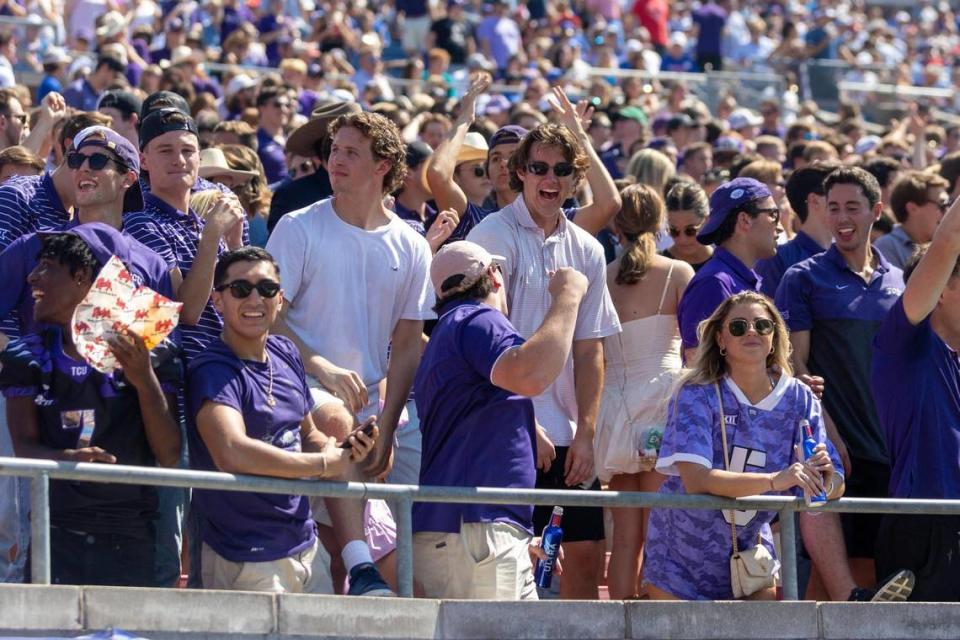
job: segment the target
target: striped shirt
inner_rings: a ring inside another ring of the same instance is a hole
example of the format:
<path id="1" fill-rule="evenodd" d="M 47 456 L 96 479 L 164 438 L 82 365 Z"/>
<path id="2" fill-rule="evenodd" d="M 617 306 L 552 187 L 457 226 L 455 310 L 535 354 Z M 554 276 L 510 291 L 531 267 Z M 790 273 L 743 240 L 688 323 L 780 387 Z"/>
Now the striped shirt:
<path id="1" fill-rule="evenodd" d="M 211 190 L 216 190 L 224 193 L 233 194 L 233 191 L 228 187 L 220 183 L 216 183 L 198 176 L 191 190 L 191 193 L 198 193 Z M 139 181 L 140 190 L 144 197 L 150 193 L 150 186 L 146 174 L 141 174 Z M 248 221 L 245 217 L 243 221 L 242 246 L 250 246 L 249 225 Z"/>
<path id="2" fill-rule="evenodd" d="M 150 193 L 144 196 L 144 211 L 126 214 L 123 219 L 125 232 L 157 253 L 167 264 L 170 269 L 179 267 L 185 279 L 191 269 L 198 250 L 201 232 L 205 223 L 193 210 L 183 213 Z M 201 352 L 214 340 L 220 336 L 223 326 L 222 318 L 208 299 L 196 326 L 182 325 L 182 340 L 185 357 L 188 361 Z M 218 254 L 225 252 L 226 246 L 221 241 Z"/>
<path id="3" fill-rule="evenodd" d="M 22 236 L 40 231 L 55 230 L 60 229 L 70 220 L 70 216 L 56 191 L 50 171 L 38 176 L 17 176 L 9 178 L 0 187 L 0 252 Z M 20 338 L 19 314 L 14 310 L 0 319 L 0 331 L 12 339 Z"/>

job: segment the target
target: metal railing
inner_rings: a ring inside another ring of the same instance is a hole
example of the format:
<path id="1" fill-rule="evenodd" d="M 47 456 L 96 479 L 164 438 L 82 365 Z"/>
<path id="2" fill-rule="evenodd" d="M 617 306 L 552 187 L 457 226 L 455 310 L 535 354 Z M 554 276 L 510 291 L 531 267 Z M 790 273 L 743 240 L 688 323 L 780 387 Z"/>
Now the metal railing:
<path id="1" fill-rule="evenodd" d="M 126 484 L 131 484 L 358 499 L 367 498 L 390 500 L 396 503 L 398 592 L 401 597 L 413 597 L 413 561 L 412 504 L 416 502 L 590 506 L 639 508 L 644 507 L 778 511 L 780 515 L 781 574 L 784 599 L 798 600 L 794 511 L 960 515 L 960 500 L 923 500 L 844 498 L 813 509 L 797 498 L 781 496 L 755 496 L 733 499 L 704 495 L 669 495 L 654 493 L 599 491 L 539 490 L 423 486 L 352 482 L 347 483 L 283 479 L 202 471 L 0 457 L 0 476 L 30 477 L 31 488 L 31 573 L 34 584 L 50 584 L 50 532 L 49 483 L 50 479 Z"/>

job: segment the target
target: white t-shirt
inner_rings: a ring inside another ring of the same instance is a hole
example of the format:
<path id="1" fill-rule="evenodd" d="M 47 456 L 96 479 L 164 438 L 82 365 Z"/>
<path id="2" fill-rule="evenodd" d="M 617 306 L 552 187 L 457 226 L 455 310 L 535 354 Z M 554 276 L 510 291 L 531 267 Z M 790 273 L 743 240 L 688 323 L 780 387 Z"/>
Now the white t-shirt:
<path id="1" fill-rule="evenodd" d="M 364 230 L 347 223 L 338 216 L 329 198 L 281 217 L 266 246 L 280 267 L 280 280 L 288 305 L 286 320 L 291 329 L 315 352 L 338 366 L 357 372 L 366 384 L 371 399 L 376 397 L 376 385 L 386 376 L 389 344 L 398 320 L 423 320 L 433 318 L 434 293 L 429 278 L 431 251 L 425 239 L 398 217 L 392 216 L 389 223 L 374 230 Z"/>
<path id="2" fill-rule="evenodd" d="M 621 332 L 620 323 L 606 284 L 606 265 L 602 246 L 595 238 L 562 215 L 557 230 L 546 239 L 541 228 L 533 221 L 521 195 L 514 202 L 498 212 L 488 216 L 470 232 L 467 239 L 480 245 L 491 253 L 506 258 L 501 265 L 507 291 L 509 320 L 524 338 L 530 338 L 540 326 L 552 304 L 552 297 L 548 289 L 551 272 L 561 267 L 573 267 L 588 278 L 588 289 L 579 307 L 574 340 L 601 338 Z M 557 380 L 542 394 L 534 399 L 535 416 L 556 446 L 570 446 L 576 431 L 578 412 L 575 390 L 572 354 Z"/>

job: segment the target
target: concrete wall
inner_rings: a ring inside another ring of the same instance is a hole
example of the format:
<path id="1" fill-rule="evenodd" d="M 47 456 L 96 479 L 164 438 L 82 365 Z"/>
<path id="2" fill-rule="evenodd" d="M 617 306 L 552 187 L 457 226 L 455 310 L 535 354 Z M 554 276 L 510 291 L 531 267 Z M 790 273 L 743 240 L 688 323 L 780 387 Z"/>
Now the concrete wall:
<path id="1" fill-rule="evenodd" d="M 98 587 L 0 585 L 0 636 L 71 635 L 114 627 L 155 639 L 238 640 L 273 640 L 284 638 L 484 639 L 489 638 L 569 640 L 673 639 L 684 640 L 717 639 L 877 640 L 913 638 L 954 640 L 960 637 L 960 605 L 925 603 L 886 604 L 789 602 L 772 603 L 732 602 L 548 602 L 532 603 L 414 600 Z"/>

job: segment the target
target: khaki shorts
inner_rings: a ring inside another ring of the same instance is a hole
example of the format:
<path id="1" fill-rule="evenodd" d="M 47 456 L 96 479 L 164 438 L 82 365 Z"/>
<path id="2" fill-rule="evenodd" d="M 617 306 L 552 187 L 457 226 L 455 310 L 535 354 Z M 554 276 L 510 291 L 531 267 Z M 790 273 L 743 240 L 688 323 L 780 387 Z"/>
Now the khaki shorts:
<path id="1" fill-rule="evenodd" d="M 424 588 L 424 597 L 448 599 L 521 600 L 538 600 L 528 548 L 531 538 L 526 532 L 511 524 L 496 522 L 492 523 L 461 523 L 461 533 L 418 532 L 414 536 L 414 578 Z"/>
<path id="2" fill-rule="evenodd" d="M 267 562 L 235 562 L 224 559 L 204 542 L 201 554 L 203 588 L 210 589 L 288 593 L 333 594 L 332 581 L 329 568 L 330 558 L 323 546 L 316 539 L 312 546 L 295 555 Z"/>

